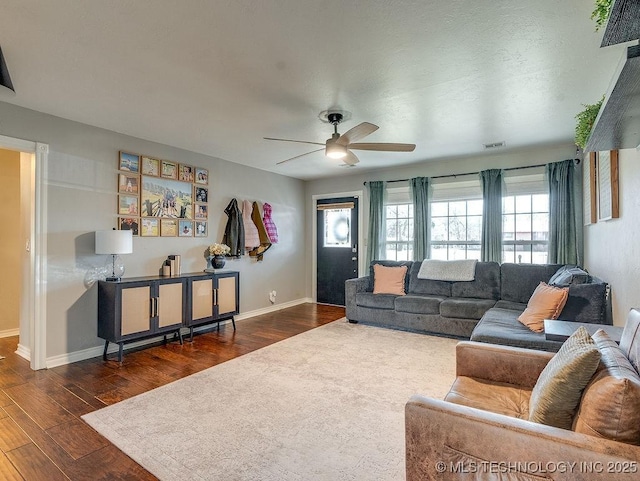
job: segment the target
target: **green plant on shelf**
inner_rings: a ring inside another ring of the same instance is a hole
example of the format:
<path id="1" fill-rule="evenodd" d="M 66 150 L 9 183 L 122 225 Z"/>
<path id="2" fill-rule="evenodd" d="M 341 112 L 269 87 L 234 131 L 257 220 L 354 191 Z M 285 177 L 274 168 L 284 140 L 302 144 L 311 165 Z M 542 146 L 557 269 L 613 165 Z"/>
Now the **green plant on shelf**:
<path id="1" fill-rule="evenodd" d="M 591 19 L 596 21 L 596 31 L 605 26 L 609 17 L 613 0 L 595 0 L 595 8 L 591 15 Z"/>
<path id="2" fill-rule="evenodd" d="M 604 95 L 599 101 L 594 104 L 583 104 L 584 110 L 575 116 L 577 120 L 575 131 L 575 142 L 580 148 L 584 149 L 591 133 L 592 128 L 604 100 Z"/>

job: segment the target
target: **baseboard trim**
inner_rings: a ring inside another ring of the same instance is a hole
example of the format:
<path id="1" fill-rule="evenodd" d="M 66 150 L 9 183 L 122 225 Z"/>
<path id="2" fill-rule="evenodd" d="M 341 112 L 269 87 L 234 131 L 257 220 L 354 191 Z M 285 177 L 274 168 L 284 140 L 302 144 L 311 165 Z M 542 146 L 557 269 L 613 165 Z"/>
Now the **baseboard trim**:
<path id="1" fill-rule="evenodd" d="M 10 329 L 2 331 L 0 331 L 0 338 L 3 338 L 15 336 L 19 336 L 19 328 L 14 328 L 16 329 Z"/>
<path id="2" fill-rule="evenodd" d="M 47 358 L 46 363 L 46 368 L 52 368 L 88 359 L 102 356 L 104 349 L 103 345 L 90 348 Z M 242 313 L 235 316 L 235 320 L 239 321 L 260 315 L 266 314 L 297 305 L 314 302 L 309 298 L 302 298 L 296 300 Z M 125 344 L 124 351 L 157 342 L 163 337 L 162 336 L 152 338 Z M 208 324 L 194 328 L 194 332 L 209 330 L 216 324 Z M 119 347 L 117 344 L 109 344 L 108 355 L 118 351 Z M 17 353 L 26 359 L 28 358 L 18 352 L 21 349 L 19 344 Z M 232 322 L 229 320 L 219 323 L 222 325 Z M 183 336 L 185 335 L 183 330 Z"/>
<path id="3" fill-rule="evenodd" d="M 30 349 L 19 343 L 15 352 L 16 354 L 30 362 L 31 361 L 30 350 Z"/>

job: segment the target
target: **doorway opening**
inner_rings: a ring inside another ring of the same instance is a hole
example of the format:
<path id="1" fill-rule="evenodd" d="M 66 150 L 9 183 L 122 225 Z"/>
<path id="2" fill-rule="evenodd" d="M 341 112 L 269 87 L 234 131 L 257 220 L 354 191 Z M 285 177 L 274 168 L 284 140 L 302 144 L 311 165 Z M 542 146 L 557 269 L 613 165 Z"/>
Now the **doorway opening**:
<path id="1" fill-rule="evenodd" d="M 19 187 L 13 190 L 19 192 L 20 199 L 17 201 L 16 224 L 20 226 L 18 230 L 18 241 L 11 246 L 11 252 L 18 260 L 18 265 L 14 268 L 19 271 L 20 280 L 15 287 L 16 296 L 20 299 L 14 311 L 19 313 L 18 326 L 19 338 L 16 353 L 30 361 L 30 368 L 35 370 L 46 368 L 46 293 L 45 289 L 46 275 L 46 190 L 44 183 L 48 154 L 48 145 L 4 136 L 0 136 L 0 148 L 6 155 L 2 162 L 17 162 L 14 166 L 18 173 L 12 181 L 19 183 Z"/>

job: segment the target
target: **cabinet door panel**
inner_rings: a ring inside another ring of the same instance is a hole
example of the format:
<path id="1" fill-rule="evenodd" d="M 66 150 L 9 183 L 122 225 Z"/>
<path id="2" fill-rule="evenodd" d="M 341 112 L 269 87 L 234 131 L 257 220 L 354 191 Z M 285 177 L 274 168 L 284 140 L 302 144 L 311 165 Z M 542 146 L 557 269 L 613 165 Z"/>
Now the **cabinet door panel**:
<path id="1" fill-rule="evenodd" d="M 209 278 L 209 279 L 194 281 L 192 283 L 192 319 L 195 320 L 213 317 L 213 279 Z"/>
<path id="2" fill-rule="evenodd" d="M 122 305 L 121 328 L 121 335 L 125 336 L 129 334 L 150 330 L 150 298 L 151 300 L 150 286 L 144 286 L 142 287 L 122 289 Z"/>
<path id="3" fill-rule="evenodd" d="M 183 283 L 171 283 L 169 284 L 159 284 L 158 307 L 158 325 L 160 328 L 177 324 L 181 324 L 183 320 Z"/>
<path id="4" fill-rule="evenodd" d="M 236 308 L 236 281 L 235 277 L 224 277 L 218 279 L 218 292 L 217 296 L 218 308 L 218 315 L 222 315 L 235 312 Z"/>

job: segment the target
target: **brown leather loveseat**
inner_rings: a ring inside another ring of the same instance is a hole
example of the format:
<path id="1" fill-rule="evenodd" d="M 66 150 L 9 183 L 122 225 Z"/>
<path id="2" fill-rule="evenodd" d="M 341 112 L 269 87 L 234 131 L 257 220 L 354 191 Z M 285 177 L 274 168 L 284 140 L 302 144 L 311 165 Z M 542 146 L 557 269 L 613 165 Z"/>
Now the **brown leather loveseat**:
<path id="1" fill-rule="evenodd" d="M 463 342 L 458 344 L 456 354 L 457 378 L 444 401 L 416 395 L 409 400 L 405 409 L 406 431 L 406 463 L 407 481 L 442 480 L 508 480 L 529 481 L 545 479 L 578 481 L 605 480 L 640 480 L 640 324 L 640 310 L 634 308 L 629 315 L 619 347 L 612 341 L 597 340 L 598 334 L 593 336 L 601 355 L 598 367 L 583 392 L 570 430 L 529 421 L 529 402 L 532 391 L 541 373 L 554 354 L 547 352 L 481 343 Z"/>

